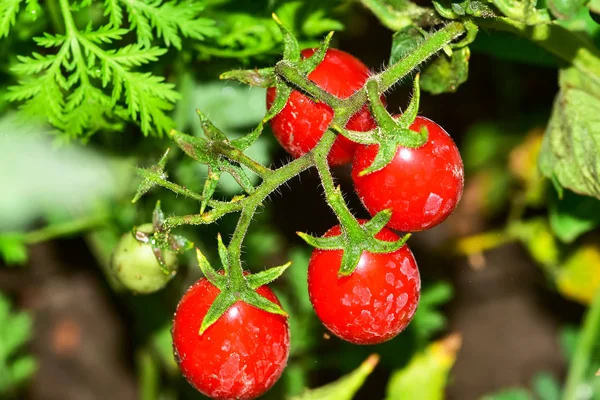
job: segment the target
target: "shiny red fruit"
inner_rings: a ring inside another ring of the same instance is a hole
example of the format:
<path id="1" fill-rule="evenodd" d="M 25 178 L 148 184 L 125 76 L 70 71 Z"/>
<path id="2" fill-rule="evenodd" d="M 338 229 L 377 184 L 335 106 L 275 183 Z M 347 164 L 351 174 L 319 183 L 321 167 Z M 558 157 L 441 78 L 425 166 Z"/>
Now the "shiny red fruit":
<path id="1" fill-rule="evenodd" d="M 280 377 L 286 365 L 290 347 L 290 335 L 287 319 L 283 316 L 270 313 L 239 301 L 235 304 L 200 336 L 199 331 L 202 321 L 220 290 L 203 277 L 193 285 L 184 295 L 177 308 L 174 319 L 172 332 L 174 352 L 180 368 L 187 381 L 205 395 L 215 399 L 253 399 L 265 393 Z M 256 290 L 262 296 L 278 304 L 278 300 L 270 288 L 263 286 Z"/>
<path id="2" fill-rule="evenodd" d="M 280 113 L 271 120 L 271 125 L 275 136 L 284 149 L 290 154 L 296 158 L 310 151 L 319 141 L 333 117 L 333 111 L 328 105 L 321 103 L 316 103 L 300 92 L 295 90 L 291 94 L 286 105 Z M 326 91 L 340 98 L 346 98 L 362 87 L 370 75 L 370 71 L 360 60 L 349 54 L 336 49 L 328 49 L 324 59 L 308 76 L 310 80 Z M 339 134 L 329 154 L 329 162 L 332 166 L 350 163 L 357 145 Z M 362 109 L 351 117 L 346 126 L 348 130 L 363 131 L 374 129 L 375 123 L 370 114 L 366 104 Z M 267 93 L 267 107 L 270 108 L 275 98 L 276 88 L 268 88 Z M 306 49 L 301 52 L 304 58 L 310 57 L 317 49 Z"/>
<path id="3" fill-rule="evenodd" d="M 359 177 L 359 172 L 367 168 L 375 158 L 378 149 L 377 145 L 365 146 L 361 145 L 357 147 L 352 168 L 352 177 L 357 195 L 372 216 L 385 209 L 392 209 L 392 217 L 387 226 L 404 232 L 413 232 L 432 228 L 446 219 L 456 207 L 461 197 L 464 184 L 464 168 L 460 154 L 454 142 L 447 132 L 433 121 L 423 117 L 417 117 L 410 129 L 417 132 L 425 125 L 429 134 L 427 142 L 418 148 L 399 147 L 391 163 L 381 170 Z"/>
<path id="4" fill-rule="evenodd" d="M 375 344 L 384 342 L 394 337 L 404 330 L 414 316 L 420 296 L 420 277 L 416 262 L 409 247 L 405 245 L 393 253 L 377 254 L 364 251 L 354 272 L 346 277 L 337 277 L 343 252 L 339 250 L 325 250 L 315 249 L 309 262 L 308 275 L 308 284 L 310 300 L 318 317 L 327 328 L 337 336 L 347 341 L 358 344 Z M 375 236 L 380 240 L 391 241 L 398 240 L 400 237 L 386 227 Z M 340 226 L 335 226 L 325 233 L 325 238 L 341 234 Z"/>

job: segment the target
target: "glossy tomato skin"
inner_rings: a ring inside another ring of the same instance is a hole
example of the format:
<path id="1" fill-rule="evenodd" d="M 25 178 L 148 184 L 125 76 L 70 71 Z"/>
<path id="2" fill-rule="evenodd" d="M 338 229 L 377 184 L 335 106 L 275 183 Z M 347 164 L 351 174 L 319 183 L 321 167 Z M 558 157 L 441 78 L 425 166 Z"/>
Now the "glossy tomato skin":
<path id="1" fill-rule="evenodd" d="M 284 149 L 291 155 L 296 158 L 310 151 L 319 141 L 333 117 L 333 111 L 328 105 L 314 102 L 298 91 L 294 90 L 282 111 L 270 121 L 275 136 Z M 309 79 L 328 92 L 340 98 L 346 98 L 362 87 L 370 75 L 369 69 L 359 60 L 347 53 L 336 49 L 328 49 L 324 59 L 309 75 Z M 329 154 L 329 164 L 334 165 L 341 165 L 351 162 L 355 149 L 357 145 L 339 134 Z M 358 131 L 367 131 L 375 128 L 375 123 L 371 116 L 366 104 L 361 110 L 351 117 L 346 126 L 347 129 Z M 269 108 L 274 100 L 276 92 L 276 88 L 268 88 L 267 93 L 267 107 Z M 317 49 L 306 49 L 301 52 L 304 58 L 310 57 Z"/>
<path id="2" fill-rule="evenodd" d="M 363 253 L 356 269 L 350 276 L 337 278 L 343 252 L 339 250 L 325 250 L 315 249 L 309 262 L 308 273 L 308 284 L 310 300 L 318 317 L 327 328 L 338 337 L 356 344 L 376 344 L 384 342 L 394 337 L 404 330 L 412 319 L 417 308 L 420 295 L 420 277 L 416 262 L 409 247 L 405 245 L 395 252 L 384 254 Z M 399 239 L 398 235 L 385 227 L 376 237 L 381 240 L 392 241 Z M 342 232 L 337 225 L 326 232 L 325 237 L 336 236 Z"/>
<path id="3" fill-rule="evenodd" d="M 375 158 L 377 151 L 377 145 L 364 146 L 358 145 L 352 167 L 352 177 L 357 195 L 372 216 L 385 209 L 393 209 L 391 220 L 386 226 L 405 232 L 414 232 L 432 228 L 446 219 L 455 209 L 462 195 L 464 183 L 464 167 L 458 148 L 446 131 L 434 122 L 419 115 L 409 129 L 419 132 L 422 126 L 426 126 L 429 134 L 427 143 L 418 148 L 399 147 L 392 162 L 383 169 L 361 177 L 357 174 L 368 167 Z"/>
<path id="4" fill-rule="evenodd" d="M 215 399 L 254 399 L 268 390 L 280 377 L 286 365 L 290 346 L 290 335 L 287 319 L 283 316 L 266 312 L 240 301 L 235 304 L 201 335 L 198 334 L 202 321 L 220 290 L 203 277 L 198 281 L 185 293 L 178 306 L 175 314 L 172 332 L 175 357 L 183 374 L 190 384 L 203 394 Z M 257 289 L 258 294 L 278 304 L 278 300 L 270 288 L 263 286 Z"/>

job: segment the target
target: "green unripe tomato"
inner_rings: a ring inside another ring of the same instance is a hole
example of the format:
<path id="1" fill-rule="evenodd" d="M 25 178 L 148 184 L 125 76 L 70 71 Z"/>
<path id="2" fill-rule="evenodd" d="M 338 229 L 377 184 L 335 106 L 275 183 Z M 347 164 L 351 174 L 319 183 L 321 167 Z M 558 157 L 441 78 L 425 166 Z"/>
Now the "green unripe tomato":
<path id="1" fill-rule="evenodd" d="M 170 273 L 166 274 L 162 269 L 154 254 L 151 244 L 138 241 L 130 231 L 122 236 L 114 251 L 111 262 L 111 269 L 121 283 L 128 289 L 137 293 L 146 294 L 160 290 L 169 282 L 176 273 L 177 267 L 177 258 L 174 252 L 166 250 L 162 252 L 165 264 Z M 137 231 L 149 234 L 153 232 L 152 224 L 148 223 L 138 227 Z"/>

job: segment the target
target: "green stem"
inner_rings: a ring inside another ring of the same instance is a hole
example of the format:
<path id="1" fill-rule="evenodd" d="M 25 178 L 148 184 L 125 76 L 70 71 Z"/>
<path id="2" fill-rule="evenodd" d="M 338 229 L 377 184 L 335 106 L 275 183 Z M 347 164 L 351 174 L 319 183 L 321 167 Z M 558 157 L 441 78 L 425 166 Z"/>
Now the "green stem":
<path id="1" fill-rule="evenodd" d="M 416 49 L 381 73 L 374 77 L 380 81 L 380 92 L 385 92 L 403 77 L 407 75 L 419 65 L 440 51 L 441 49 L 466 32 L 466 28 L 462 23 L 456 22 L 451 22 L 443 28 L 433 33 L 424 40 Z M 366 91 L 364 87 L 353 95 L 365 100 L 366 102 Z"/>
<path id="2" fill-rule="evenodd" d="M 443 28 L 427 37 L 419 47 L 381 73 L 376 75 L 372 79 L 378 80 L 381 93 L 386 91 L 402 78 L 406 76 L 419 65 L 434 55 L 455 39 L 466 32 L 465 26 L 458 22 L 451 22 Z M 274 70 L 287 81 L 318 99 L 328 104 L 334 108 L 335 116 L 332 124 L 338 126 L 344 126 L 351 116 L 361 109 L 367 101 L 367 94 L 365 86 L 348 98 L 341 100 L 334 97 L 334 100 L 329 99 L 330 95 L 319 88 L 303 76 L 296 69 L 283 62 L 279 62 Z"/>
<path id="3" fill-rule="evenodd" d="M 66 222 L 59 224 L 53 224 L 37 230 L 26 233 L 24 239 L 25 243 L 29 244 L 33 244 L 49 240 L 60 237 L 72 235 L 104 225 L 107 219 L 106 215 L 102 214 Z"/>
<path id="4" fill-rule="evenodd" d="M 327 202 L 335 213 L 342 225 L 352 230 L 359 230 L 360 226 L 347 206 L 339 190 L 336 190 L 334 181 L 329 168 L 327 157 L 329 151 L 337 136 L 333 131 L 327 130 L 316 147 L 311 152 L 314 164 L 316 167 L 320 177 Z"/>
<path id="5" fill-rule="evenodd" d="M 337 97 L 324 90 L 308 79 L 305 75 L 301 73 L 299 69 L 287 61 L 284 60 L 278 63 L 275 67 L 275 72 L 284 77 L 289 82 L 294 84 L 311 96 L 314 100 L 324 102 L 333 108 L 341 106 L 343 101 Z"/>
<path id="6" fill-rule="evenodd" d="M 243 165 L 259 176 L 264 179 L 265 178 L 273 173 L 273 170 L 269 169 L 253 159 L 249 157 L 241 151 L 235 148 L 228 146 L 221 142 L 217 141 L 213 143 L 213 147 L 220 153 L 226 156 L 231 159 L 236 161 Z"/>
<path id="7" fill-rule="evenodd" d="M 138 398 L 141 400 L 157 400 L 158 398 L 160 374 L 157 365 L 150 352 L 145 348 L 137 351 L 136 358 L 138 377 L 138 386 L 139 394 Z"/>
<path id="8" fill-rule="evenodd" d="M 565 389 L 563 393 L 563 400 L 576 400 L 581 398 L 579 394 L 584 382 L 593 379 L 600 379 L 600 378 L 594 378 L 597 366 L 594 367 L 590 365 L 594 352 L 600 340 L 600 290 L 597 290 L 593 302 L 588 310 L 584 320 L 582 329 L 575 352 L 571 361 L 566 383 Z"/>
<path id="9" fill-rule="evenodd" d="M 558 24 L 552 23 L 529 26 L 519 22 L 507 18 L 499 17 L 501 18 L 475 19 L 476 24 L 484 28 L 508 32 L 527 39 L 535 43 L 562 60 L 571 64 L 575 67 L 595 80 L 600 81 L 600 52 L 589 42 Z"/>

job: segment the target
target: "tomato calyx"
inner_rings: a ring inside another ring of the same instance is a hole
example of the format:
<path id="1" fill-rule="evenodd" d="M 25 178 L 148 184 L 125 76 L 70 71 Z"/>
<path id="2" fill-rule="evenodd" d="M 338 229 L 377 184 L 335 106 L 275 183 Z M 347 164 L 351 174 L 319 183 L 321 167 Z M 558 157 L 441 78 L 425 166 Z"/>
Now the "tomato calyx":
<path id="1" fill-rule="evenodd" d="M 216 271 L 199 249 L 196 249 L 197 257 L 200 268 L 207 280 L 219 289 L 220 291 L 202 321 L 199 333 L 201 335 L 238 301 L 242 301 L 250 305 L 271 313 L 287 316 L 287 314 L 280 306 L 260 295 L 255 291 L 260 287 L 277 279 L 290 266 L 292 262 L 253 274 L 246 273 L 241 270 L 231 266 L 229 253 L 219 233 L 218 238 L 218 247 L 219 257 L 223 267 L 222 271 Z"/>
<path id="2" fill-rule="evenodd" d="M 160 205 L 160 201 L 157 201 L 155 208 L 153 212 L 152 230 L 150 231 L 143 226 L 137 227 L 136 225 L 132 230 L 132 235 L 138 242 L 150 245 L 153 253 L 163 273 L 168 276 L 173 274 L 173 270 L 167 264 L 165 254 L 167 252 L 172 252 L 179 254 L 184 252 L 194 247 L 193 243 L 183 236 L 170 234 L 169 232 L 162 231 L 162 225 L 165 217 Z"/>
<path id="3" fill-rule="evenodd" d="M 390 253 L 396 251 L 405 245 L 411 234 L 407 234 L 397 241 L 383 241 L 374 237 L 383 229 L 390 219 L 392 214 L 391 210 L 383 210 L 375 215 L 372 219 L 364 223 L 354 220 L 354 224 L 344 220 L 341 224 L 341 234 L 337 236 L 323 237 L 316 237 L 300 232 L 296 232 L 302 239 L 310 245 L 318 249 L 327 250 L 342 250 L 343 252 L 341 263 L 338 274 L 338 277 L 348 276 L 352 274 L 358 265 L 361 256 L 364 251 L 372 253 Z"/>
<path id="4" fill-rule="evenodd" d="M 414 78 L 413 96 L 406 110 L 400 117 L 396 118 L 389 114 L 382 101 L 378 82 L 374 79 L 367 81 L 366 87 L 367 95 L 373 115 L 378 125 L 376 129 L 365 132 L 357 132 L 344 129 L 337 125 L 332 126 L 333 130 L 355 142 L 366 145 L 378 144 L 378 152 L 370 166 L 358 173 L 360 177 L 382 169 L 392 161 L 399 147 L 416 148 L 420 147 L 428 141 L 428 131 L 424 126 L 418 133 L 409 129 L 417 117 L 420 99 L 419 74 Z"/>

